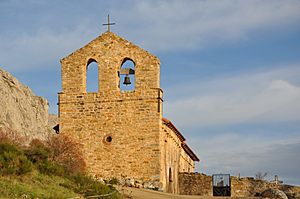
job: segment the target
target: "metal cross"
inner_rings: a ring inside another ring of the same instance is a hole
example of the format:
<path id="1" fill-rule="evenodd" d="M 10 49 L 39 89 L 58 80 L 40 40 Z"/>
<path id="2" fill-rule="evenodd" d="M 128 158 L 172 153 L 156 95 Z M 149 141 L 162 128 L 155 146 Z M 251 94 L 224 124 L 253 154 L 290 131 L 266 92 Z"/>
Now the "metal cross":
<path id="1" fill-rule="evenodd" d="M 110 32 L 110 25 L 115 25 L 115 23 L 110 23 L 110 19 L 108 14 L 108 23 L 106 24 L 101 24 L 104 26 L 108 26 L 108 32 Z"/>

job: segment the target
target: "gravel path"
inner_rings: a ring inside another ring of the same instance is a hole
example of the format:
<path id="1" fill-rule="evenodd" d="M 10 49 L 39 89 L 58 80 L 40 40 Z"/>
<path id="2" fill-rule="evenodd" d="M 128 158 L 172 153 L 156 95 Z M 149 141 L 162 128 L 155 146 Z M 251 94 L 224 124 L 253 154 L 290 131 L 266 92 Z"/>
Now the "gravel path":
<path id="1" fill-rule="evenodd" d="M 148 190 L 144 189 L 132 188 L 127 187 L 123 187 L 119 189 L 119 191 L 129 198 L 136 199 L 233 199 L 234 198 L 233 197 L 220 197 L 202 196 L 197 196 L 185 195 L 181 195 L 165 193 L 157 191 Z M 260 199 L 256 197 L 239 198 L 236 198 L 236 196 L 234 199 Z"/>

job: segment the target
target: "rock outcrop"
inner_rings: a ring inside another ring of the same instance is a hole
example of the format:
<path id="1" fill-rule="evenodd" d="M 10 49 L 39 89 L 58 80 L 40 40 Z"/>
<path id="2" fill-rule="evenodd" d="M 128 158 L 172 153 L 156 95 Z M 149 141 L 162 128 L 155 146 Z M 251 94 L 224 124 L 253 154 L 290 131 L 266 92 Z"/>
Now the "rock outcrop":
<path id="1" fill-rule="evenodd" d="M 53 127 L 57 125 L 59 123 L 58 116 L 55 114 L 49 114 L 48 119 L 48 125 L 54 133 L 53 128 Z"/>
<path id="2" fill-rule="evenodd" d="M 45 139 L 46 135 L 51 131 L 48 125 L 48 104 L 47 100 L 39 96 L 35 96 L 33 92 L 26 86 L 21 83 L 14 77 L 9 73 L 1 69 L 0 70 L 0 128 L 5 129 L 9 129 L 14 132 L 26 137 L 28 141 L 35 138 L 41 139 Z"/>
<path id="3" fill-rule="evenodd" d="M 262 192 L 261 195 L 263 198 L 276 199 L 288 199 L 288 198 L 284 192 L 280 190 L 276 189 L 275 189 L 269 188 L 271 189 L 268 189 Z"/>

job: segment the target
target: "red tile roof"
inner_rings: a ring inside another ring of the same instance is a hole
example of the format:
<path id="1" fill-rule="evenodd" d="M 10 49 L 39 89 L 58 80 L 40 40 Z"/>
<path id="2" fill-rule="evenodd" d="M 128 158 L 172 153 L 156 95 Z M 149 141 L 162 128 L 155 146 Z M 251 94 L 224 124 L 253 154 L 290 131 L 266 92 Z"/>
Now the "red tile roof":
<path id="1" fill-rule="evenodd" d="M 180 132 L 172 123 L 172 122 L 165 118 L 162 119 L 162 120 L 168 127 L 174 131 L 174 132 L 182 142 L 186 140 L 182 134 Z"/>
<path id="2" fill-rule="evenodd" d="M 187 144 L 183 142 L 181 145 L 185 151 L 191 158 L 193 161 L 200 161 L 196 154 L 193 152 Z"/>
<path id="3" fill-rule="evenodd" d="M 170 128 L 175 133 L 182 143 L 181 144 L 181 145 L 185 151 L 191 158 L 194 161 L 199 161 L 199 159 L 196 155 L 188 146 L 185 142 L 186 139 L 184 137 L 180 132 L 175 126 L 172 122 L 165 118 L 162 119 L 162 120 L 164 124 Z"/>

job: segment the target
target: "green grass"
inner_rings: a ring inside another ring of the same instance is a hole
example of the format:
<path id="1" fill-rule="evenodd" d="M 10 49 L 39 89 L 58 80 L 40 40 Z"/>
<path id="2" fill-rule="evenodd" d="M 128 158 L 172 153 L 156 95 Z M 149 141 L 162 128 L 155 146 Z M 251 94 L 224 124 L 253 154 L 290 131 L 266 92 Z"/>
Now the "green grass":
<path id="1" fill-rule="evenodd" d="M 108 186 L 97 182 L 81 182 L 86 181 L 86 177 L 80 177 L 79 176 L 80 180 L 73 179 L 78 177 L 69 178 L 65 178 L 53 175 L 42 174 L 35 170 L 31 172 L 20 176 L 13 175 L 5 176 L 0 176 L 0 199 L 9 198 L 24 198 L 31 199 L 35 198 L 52 199 L 60 199 L 78 197 L 82 197 L 92 195 L 100 195 L 109 193 L 114 192 L 114 188 Z M 109 197 L 110 198 L 116 199 L 120 198 L 120 194 L 116 192 Z"/>
<path id="2" fill-rule="evenodd" d="M 36 171 L 20 176 L 0 176 L 0 198 L 41 198 L 68 198 L 78 196 L 75 192 L 60 185 L 66 183 L 70 183 L 70 180 L 57 176 L 50 176 L 42 174 Z"/>
<path id="3" fill-rule="evenodd" d="M 100 195 L 114 193 L 108 198 L 115 199 L 121 198 L 120 197 L 119 193 L 115 191 L 115 188 L 99 182 L 84 173 L 72 173 L 57 162 L 49 160 L 49 150 L 42 145 L 36 145 L 29 148 L 25 148 L 6 142 L 0 142 L 0 198 L 24 198 L 29 199 L 33 198 L 52 199 L 59 199 L 79 197 L 83 198 L 87 196 Z"/>

